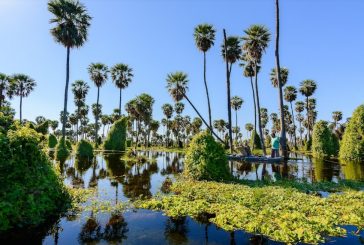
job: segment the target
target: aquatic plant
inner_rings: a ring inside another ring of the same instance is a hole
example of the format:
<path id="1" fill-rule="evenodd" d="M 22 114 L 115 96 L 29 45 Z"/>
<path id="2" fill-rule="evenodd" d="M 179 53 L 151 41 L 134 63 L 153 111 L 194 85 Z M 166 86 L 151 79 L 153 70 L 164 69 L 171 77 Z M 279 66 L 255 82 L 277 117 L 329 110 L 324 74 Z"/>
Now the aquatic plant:
<path id="1" fill-rule="evenodd" d="M 336 136 L 332 133 L 328 127 L 328 123 L 322 120 L 317 122 L 314 126 L 313 130 L 312 143 L 312 153 L 314 157 L 321 158 L 329 157 L 333 155 L 335 156 L 338 154 L 339 148 L 337 142 Z"/>
<path id="2" fill-rule="evenodd" d="M 342 140 L 340 150 L 340 155 L 339 153 L 340 158 L 348 160 L 352 160 L 357 161 L 364 160 L 364 105 L 360 105 L 354 112 L 350 120 L 349 121 Z"/>
<path id="3" fill-rule="evenodd" d="M 184 170 L 184 174 L 187 176 L 197 180 L 225 180 L 230 178 L 230 175 L 228 167 L 228 163 L 224 148 L 218 143 L 215 140 L 208 131 L 203 131 L 195 136 L 192 140 L 186 154 Z"/>
<path id="4" fill-rule="evenodd" d="M 127 119 L 128 118 L 124 117 L 115 122 L 111 128 L 105 141 L 104 144 L 103 148 L 106 150 L 113 151 L 125 151 L 126 145 L 126 137 Z"/>
<path id="5" fill-rule="evenodd" d="M 78 157 L 85 158 L 93 158 L 93 147 L 91 143 L 86 140 L 83 139 L 77 144 L 76 149 L 76 153 Z"/>
<path id="6" fill-rule="evenodd" d="M 70 152 L 69 148 L 66 143 L 66 140 L 63 138 L 61 138 L 58 143 L 56 147 L 56 159 L 60 161 L 65 161 L 70 154 Z"/>

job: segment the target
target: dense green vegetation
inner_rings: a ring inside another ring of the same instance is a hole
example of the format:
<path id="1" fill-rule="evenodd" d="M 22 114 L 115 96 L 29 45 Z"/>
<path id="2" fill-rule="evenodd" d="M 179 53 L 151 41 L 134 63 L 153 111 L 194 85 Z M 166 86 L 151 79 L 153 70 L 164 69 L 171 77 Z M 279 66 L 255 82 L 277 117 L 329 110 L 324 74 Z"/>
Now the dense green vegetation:
<path id="1" fill-rule="evenodd" d="M 0 231 L 11 229 L 37 225 L 43 222 L 50 216 L 65 210 L 70 204 L 71 198 L 56 171 L 46 155 L 39 147 L 41 135 L 34 130 L 26 127 L 21 127 L 13 130 L 9 130 L 6 135 L 0 132 L 0 183 Z"/>
<path id="2" fill-rule="evenodd" d="M 57 146 L 58 141 L 55 135 L 53 134 L 49 134 L 48 139 L 48 146 L 49 148 L 53 148 Z"/>
<path id="3" fill-rule="evenodd" d="M 228 163 L 224 148 L 214 140 L 214 139 L 208 131 L 204 131 L 195 136 L 192 141 L 186 153 L 185 161 L 184 166 L 184 174 L 187 176 L 197 180 L 225 180 L 230 178 Z"/>
<path id="4" fill-rule="evenodd" d="M 92 159 L 94 155 L 93 152 L 93 147 L 91 143 L 85 140 L 82 140 L 77 144 L 76 149 L 76 153 L 77 157 L 84 158 Z"/>
<path id="5" fill-rule="evenodd" d="M 104 143 L 104 149 L 110 151 L 125 151 L 126 147 L 126 135 L 127 119 L 128 118 L 124 117 L 114 123 L 114 124 L 110 130 L 109 134 Z"/>
<path id="6" fill-rule="evenodd" d="M 314 126 L 313 130 L 312 143 L 312 152 L 313 156 L 319 158 L 323 158 L 333 156 L 337 156 L 339 149 L 339 145 L 338 147 L 336 136 L 330 131 L 328 127 L 328 123 L 324 121 L 318 121 Z"/>
<path id="7" fill-rule="evenodd" d="M 353 160 L 357 161 L 364 160 L 364 105 L 360 105 L 354 112 L 352 116 L 347 125 L 343 138 L 341 145 L 340 154 L 340 158 L 349 160 Z"/>
<path id="8" fill-rule="evenodd" d="M 197 219 L 204 215 L 210 217 L 209 221 L 228 231 L 242 230 L 267 236 L 273 240 L 291 243 L 303 242 L 308 243 L 317 243 L 325 241 L 323 235 L 336 236 L 345 236 L 346 230 L 338 226 L 347 224 L 356 225 L 359 229 L 363 228 L 364 220 L 364 192 L 348 191 L 338 194 L 333 194 L 326 198 L 305 194 L 294 189 L 269 186 L 253 188 L 238 184 L 226 184 L 213 182 L 181 181 L 174 184 L 171 188 L 173 195 L 158 197 L 136 203 L 136 207 L 164 211 L 168 216 L 175 217 L 191 216 Z"/>
<path id="9" fill-rule="evenodd" d="M 61 138 L 58 142 L 58 143 L 55 150 L 56 152 L 56 159 L 60 161 L 65 161 L 70 154 L 70 151 L 69 146 L 67 146 L 66 140 L 63 138 Z"/>

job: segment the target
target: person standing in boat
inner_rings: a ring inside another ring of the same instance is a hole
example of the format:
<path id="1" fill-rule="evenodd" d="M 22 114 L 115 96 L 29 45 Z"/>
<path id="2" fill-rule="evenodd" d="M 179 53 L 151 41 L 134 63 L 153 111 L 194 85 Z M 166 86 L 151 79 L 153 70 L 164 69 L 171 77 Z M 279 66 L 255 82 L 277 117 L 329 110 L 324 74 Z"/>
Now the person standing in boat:
<path id="1" fill-rule="evenodd" d="M 271 158 L 274 158 L 279 157 L 279 153 L 280 141 L 280 137 L 276 136 L 275 133 L 272 133 L 272 139 L 271 143 L 272 149 L 271 154 Z"/>

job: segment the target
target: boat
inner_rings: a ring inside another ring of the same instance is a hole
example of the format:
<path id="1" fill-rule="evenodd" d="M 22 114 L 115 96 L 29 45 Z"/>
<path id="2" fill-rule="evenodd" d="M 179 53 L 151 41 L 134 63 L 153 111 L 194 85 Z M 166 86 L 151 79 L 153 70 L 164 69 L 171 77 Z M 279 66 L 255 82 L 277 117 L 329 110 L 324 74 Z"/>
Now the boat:
<path id="1" fill-rule="evenodd" d="M 250 156 L 232 155 L 228 155 L 228 159 L 231 160 L 243 161 L 248 162 L 265 163 L 279 163 L 283 161 L 285 159 L 282 157 L 276 157 L 274 158 L 262 156 Z"/>

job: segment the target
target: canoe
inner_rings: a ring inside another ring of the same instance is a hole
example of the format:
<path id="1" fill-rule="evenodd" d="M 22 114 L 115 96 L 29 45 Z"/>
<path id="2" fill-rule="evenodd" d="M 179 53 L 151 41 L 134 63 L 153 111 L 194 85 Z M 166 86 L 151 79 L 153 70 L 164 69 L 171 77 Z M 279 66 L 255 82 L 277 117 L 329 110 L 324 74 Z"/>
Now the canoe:
<path id="1" fill-rule="evenodd" d="M 252 162 L 261 163 L 259 162 L 268 163 L 279 163 L 283 161 L 284 159 L 283 157 L 279 157 L 273 158 L 269 157 L 251 156 L 247 157 L 236 155 L 228 155 L 228 159 L 231 160 L 235 160 L 248 162 Z"/>

